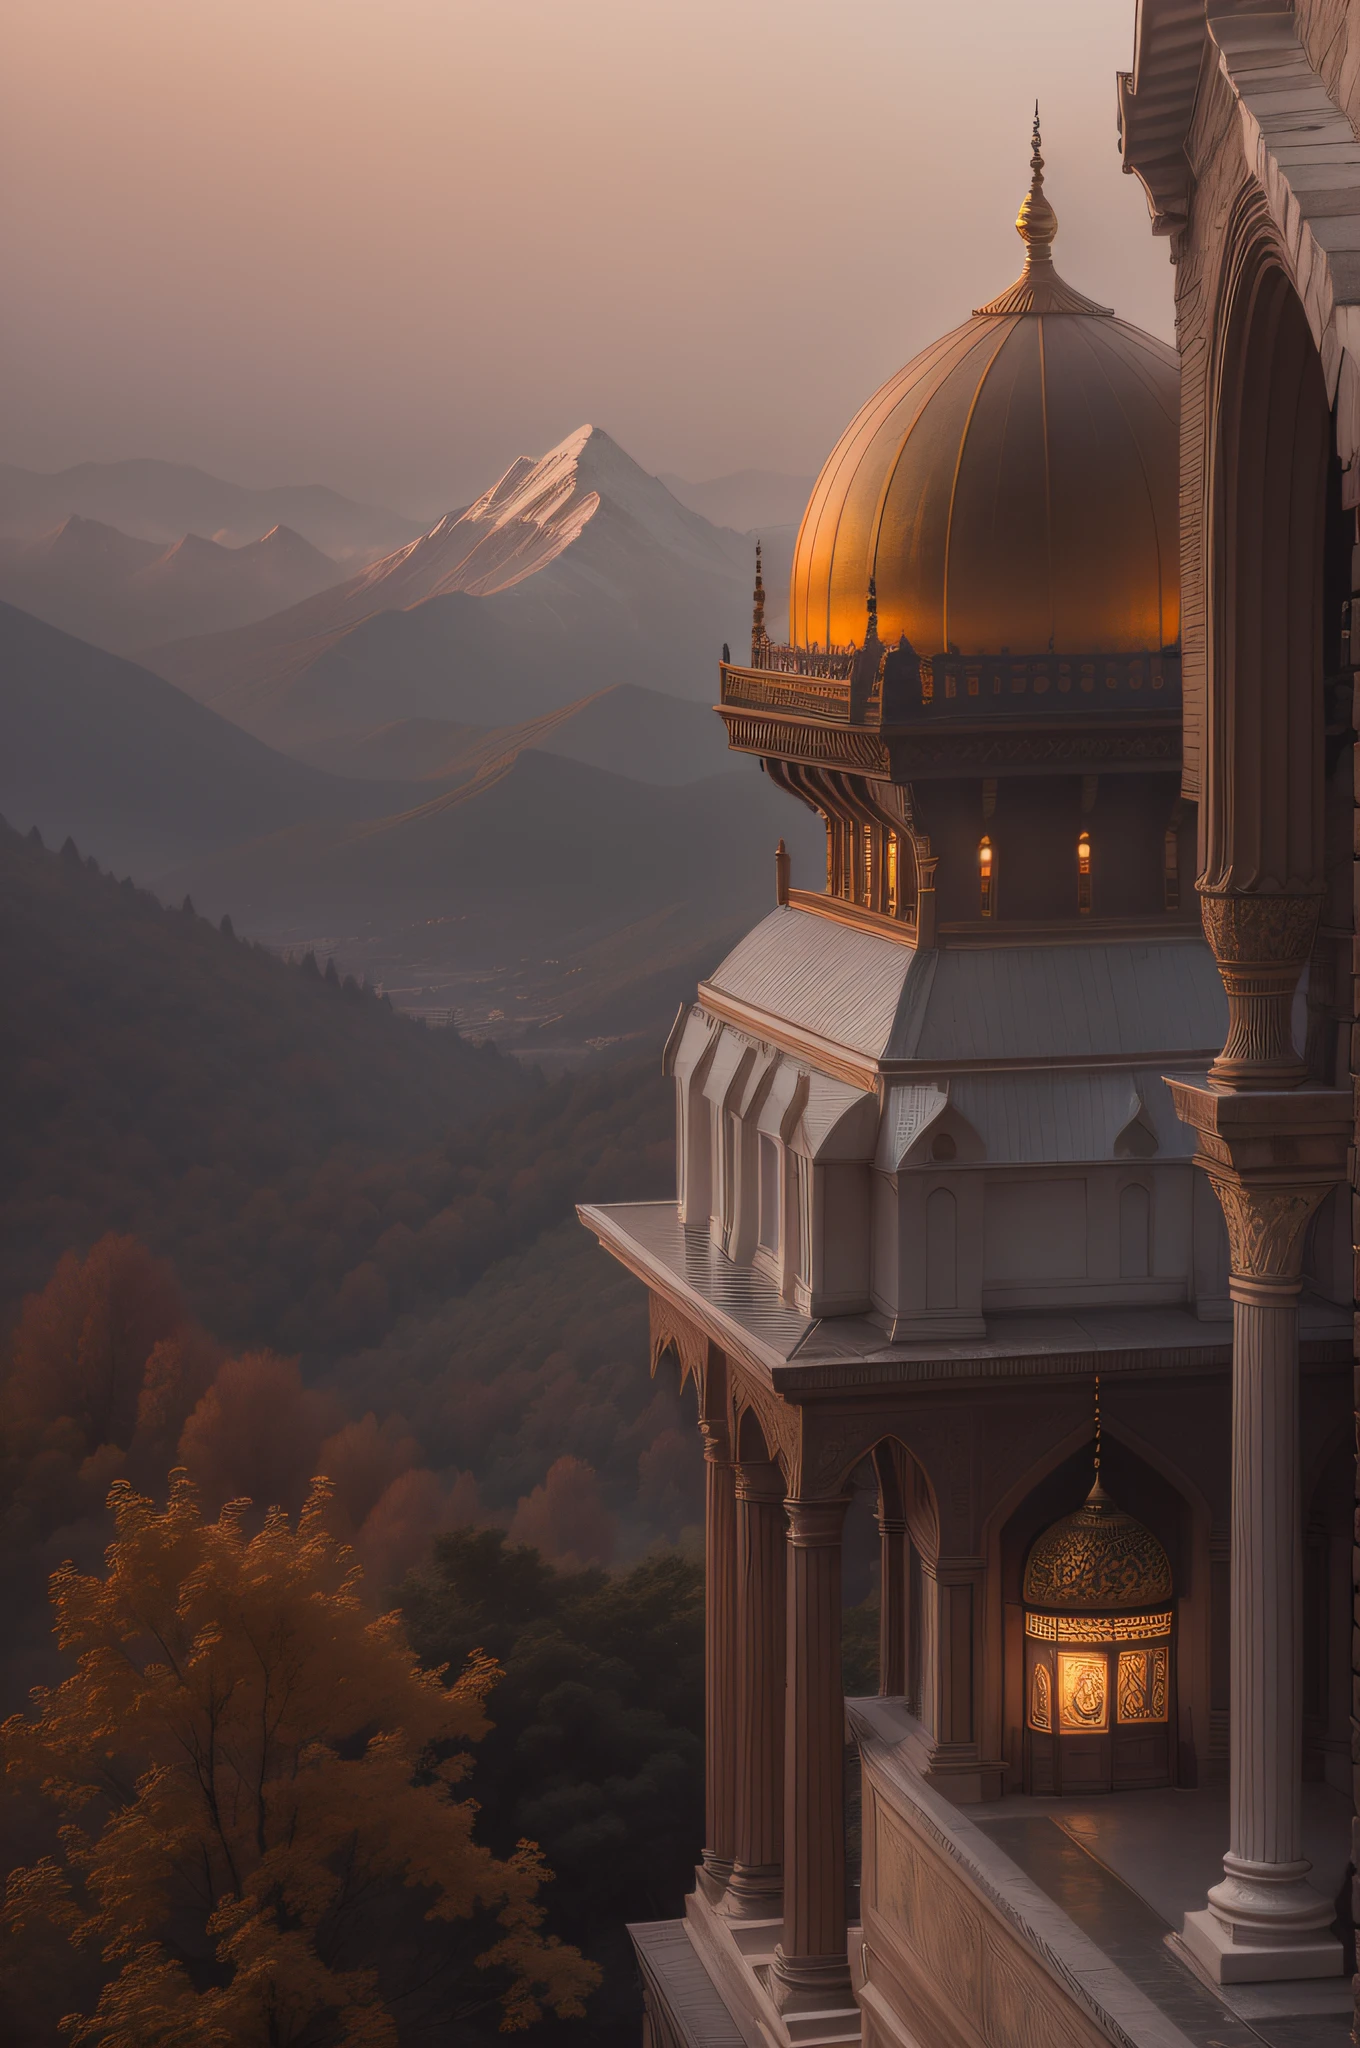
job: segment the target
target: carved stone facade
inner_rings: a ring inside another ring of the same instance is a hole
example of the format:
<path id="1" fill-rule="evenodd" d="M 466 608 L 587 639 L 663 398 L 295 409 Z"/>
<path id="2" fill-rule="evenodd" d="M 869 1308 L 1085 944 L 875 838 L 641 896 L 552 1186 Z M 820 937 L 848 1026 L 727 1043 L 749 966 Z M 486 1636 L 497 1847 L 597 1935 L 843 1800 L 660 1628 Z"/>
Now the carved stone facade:
<path id="1" fill-rule="evenodd" d="M 1172 0 L 1151 0 L 1140 10 L 1135 71 L 1121 81 L 1124 159 L 1146 184 L 1156 229 L 1172 237 L 1182 375 L 1182 579 L 1185 598 L 1185 792 L 1200 799 L 1200 887 L 1205 927 L 1230 1000 L 1230 1034 L 1203 1090 L 1176 1084 L 1177 1109 L 1199 1133 L 1199 1159 L 1222 1205 L 1229 1234 L 1234 1308 L 1233 1781 L 1231 1838 L 1222 1880 L 1184 1924 L 1184 1944 L 1219 1981 L 1326 1974 L 1339 1968 L 1329 1902 L 1308 1886 L 1294 1782 L 1300 1748 L 1301 1517 L 1297 1442 L 1300 1263 L 1309 1222 L 1340 1174 L 1355 1136 L 1344 1039 L 1319 1029 L 1299 1048 L 1289 1028 L 1295 988 L 1314 959 L 1324 1008 L 1336 1010 L 1335 952 L 1354 926 L 1354 907 L 1335 886 L 1352 840 L 1353 779 L 1343 769 L 1355 726 L 1349 627 L 1360 499 L 1360 130 L 1360 22 L 1339 0 L 1257 12 L 1224 6 L 1195 22 Z"/>
<path id="2" fill-rule="evenodd" d="M 585 1210 L 584 1221 L 651 1292 L 653 1364 L 672 1357 L 696 1392 L 707 1461 L 707 1795 L 705 1851 L 684 1928 L 717 2003 L 746 2044 L 874 2043 L 893 2048 L 1085 2048 L 1184 2039 L 1151 1970 L 1135 1984 L 999 1846 L 1041 1799 L 1058 1830 L 1080 1800 L 1230 1784 L 1227 1851 L 1177 1935 L 1187 1987 L 1215 1979 L 1214 2025 L 1241 1980 L 1272 1980 L 1273 2014 L 1334 2014 L 1343 1959 L 1330 1884 L 1313 1884 L 1301 1841 L 1304 1773 L 1349 1787 L 1352 1381 L 1354 1288 L 1344 1178 L 1354 1145 L 1343 952 L 1350 936 L 1351 587 L 1360 448 L 1360 21 L 1333 0 L 1271 14 L 1142 0 L 1136 70 L 1120 82 L 1124 149 L 1176 254 L 1179 359 L 1125 328 L 1144 371 L 1125 395 L 1152 525 L 1142 529 L 1097 449 L 1077 499 L 1124 539 L 1092 561 L 1029 558 L 1038 512 L 981 400 L 980 365 L 1009 348 L 1023 414 L 1027 352 L 1106 348 L 1110 315 L 1057 278 L 1037 128 L 1021 280 L 889 383 L 846 435 L 815 489 L 794 559 L 794 643 L 770 644 L 758 585 L 750 667 L 726 664 L 720 684 L 730 739 L 827 822 L 827 892 L 814 899 L 777 863 L 777 907 L 705 981 L 666 1048 L 678 1101 L 679 1201 Z M 881 1696 L 848 1707 L 863 1778 L 859 1920 L 847 1858 L 841 1622 L 846 1522 L 871 1512 Z M 950 503 L 958 467 L 913 438 L 922 392 L 950 390 L 992 504 L 1004 508 L 1016 560 L 960 556 L 935 578 L 931 504 Z M 1051 615 L 1083 622 L 1043 650 L 1021 627 L 1044 575 Z M 669 1992 L 641 1947 L 656 2042 L 677 2038 Z M 904 476 L 924 512 L 909 546 L 885 512 Z M 1031 426 L 1046 436 L 1049 404 L 1080 403 L 1055 379 Z M 1181 598 L 1165 581 L 1179 521 Z M 1282 1986 L 1325 1979 L 1296 2010 Z"/>

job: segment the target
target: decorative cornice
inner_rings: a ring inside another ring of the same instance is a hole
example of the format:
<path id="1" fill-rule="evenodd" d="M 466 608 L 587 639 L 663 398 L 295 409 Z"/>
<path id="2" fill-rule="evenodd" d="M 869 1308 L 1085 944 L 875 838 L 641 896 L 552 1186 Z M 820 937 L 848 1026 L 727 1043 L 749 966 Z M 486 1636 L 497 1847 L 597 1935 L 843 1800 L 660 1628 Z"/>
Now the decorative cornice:
<path id="1" fill-rule="evenodd" d="M 727 727 L 729 744 L 735 750 L 816 765 L 829 766 L 886 779 L 890 776 L 890 756 L 880 737 L 859 727 L 759 714 L 720 705 L 718 709 Z"/>
<path id="2" fill-rule="evenodd" d="M 1085 727 L 1075 730 L 1055 726 L 1039 731 L 958 730 L 954 732 L 906 733 L 899 730 L 888 735 L 894 781 L 968 773 L 1087 768 L 1104 772 L 1177 769 L 1181 758 L 1180 718 L 1132 728 Z"/>

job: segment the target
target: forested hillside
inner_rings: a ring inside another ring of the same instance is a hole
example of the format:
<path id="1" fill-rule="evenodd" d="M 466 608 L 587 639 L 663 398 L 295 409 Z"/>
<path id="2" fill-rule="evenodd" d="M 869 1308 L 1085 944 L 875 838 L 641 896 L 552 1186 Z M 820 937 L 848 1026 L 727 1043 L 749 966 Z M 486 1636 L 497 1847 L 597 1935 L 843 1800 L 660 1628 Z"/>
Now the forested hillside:
<path id="1" fill-rule="evenodd" d="M 296 967 L 88 866 L 70 842 L 58 856 L 0 826 L 0 933 L 11 991 L 0 1015 L 0 1313 L 44 1279 L 58 1255 L 111 1229 L 129 1230 L 175 1258 L 192 1298 L 223 1336 L 260 1335 L 305 1348 L 299 1332 L 280 1333 L 285 1274 L 249 1273 L 245 1261 L 279 1264 L 296 1245 L 267 1247 L 262 1229 L 250 1229 L 251 1206 L 269 1198 L 298 1211 L 327 1166 L 345 1187 L 371 1165 L 415 1153 L 454 1126 L 533 1095 L 535 1083 L 514 1062 L 398 1015 L 374 995 L 325 975 L 315 960 Z M 343 1254 L 344 1235 L 331 1246 L 331 1264 Z"/>
<path id="2" fill-rule="evenodd" d="M 420 1654 L 436 1664 L 488 1647 L 506 1664 L 475 1791 L 494 1847 L 532 1830 L 559 1878 L 548 1890 L 549 1928 L 607 1964 L 606 1987 L 562 2037 L 623 2043 L 638 2025 L 622 1924 L 645 1888 L 655 1911 L 675 1912 L 698 1845 L 698 1581 L 692 1557 L 703 1495 L 698 1442 L 672 1384 L 648 1378 L 643 1290 L 603 1255 L 571 1213 L 579 1199 L 660 1195 L 671 1182 L 672 1113 L 655 1061 L 603 1064 L 551 1086 L 495 1051 L 419 1025 L 314 961 L 296 967 L 100 872 L 69 845 L 59 854 L 0 831 L 0 928 L 15 992 L 0 1026 L 5 1096 L 0 1134 L 0 1563 L 6 1587 L 0 1693 L 8 1710 L 60 1674 L 44 1587 L 65 1559 L 96 1572 L 110 1537 L 109 1488 L 124 1483 L 162 1501 L 172 1469 L 186 1471 L 208 1516 L 241 1497 L 297 1515 L 317 1473 L 330 1489 L 326 1524 L 363 1567 L 369 1600 L 403 1607 Z M 50 1853 L 49 1824 L 24 1802 L 0 1813 L 15 1859 Z M 40 1999 L 19 2038 L 47 2046 L 51 2019 Z M 495 2010 L 465 2038 L 493 2038 Z"/>

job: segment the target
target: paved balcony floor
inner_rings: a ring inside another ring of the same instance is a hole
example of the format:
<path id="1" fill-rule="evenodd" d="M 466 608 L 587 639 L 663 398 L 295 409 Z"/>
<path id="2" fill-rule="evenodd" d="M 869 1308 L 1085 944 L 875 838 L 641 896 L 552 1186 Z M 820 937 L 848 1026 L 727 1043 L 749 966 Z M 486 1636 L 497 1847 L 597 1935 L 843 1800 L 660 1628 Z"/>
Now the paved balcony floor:
<path id="1" fill-rule="evenodd" d="M 1349 2048 L 1352 2009 L 1351 1985 L 1341 1978 L 1325 1982 L 1204 1987 L 1165 1943 L 1187 1912 L 1202 1907 L 1208 1887 L 1219 1878 L 1228 1825 L 1227 1791 L 1212 1788 L 1108 1795 L 1102 1798 L 1042 1800 L 1018 1796 L 967 1809 L 967 1818 L 1015 1863 L 1193 2040 L 1225 2048 Z M 1314 1881 L 1327 1898 L 1338 1897 L 1349 1857 L 1350 1809 L 1345 1797 L 1327 1785 L 1304 1786 L 1304 1849 L 1314 1865 Z"/>

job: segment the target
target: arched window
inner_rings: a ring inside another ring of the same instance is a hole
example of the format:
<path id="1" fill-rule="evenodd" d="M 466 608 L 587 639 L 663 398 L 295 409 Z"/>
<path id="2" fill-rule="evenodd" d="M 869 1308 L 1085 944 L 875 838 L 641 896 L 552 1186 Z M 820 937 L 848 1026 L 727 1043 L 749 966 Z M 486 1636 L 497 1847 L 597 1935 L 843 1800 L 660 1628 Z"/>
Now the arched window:
<path id="1" fill-rule="evenodd" d="M 1092 858 L 1091 841 L 1089 831 L 1083 828 L 1079 836 L 1077 847 L 1078 889 L 1078 910 L 1080 915 L 1090 915 L 1092 906 L 1092 891 L 1091 870 Z"/>
<path id="2" fill-rule="evenodd" d="M 980 913 L 983 918 L 991 918 L 994 912 L 995 872 L 995 854 L 990 837 L 984 834 L 979 843 L 978 855 L 980 890 Z"/>

